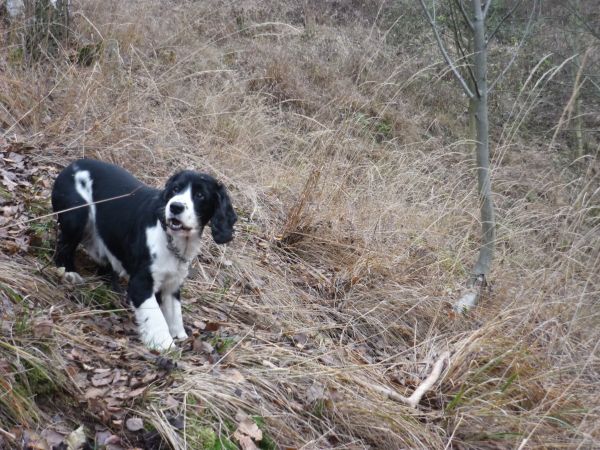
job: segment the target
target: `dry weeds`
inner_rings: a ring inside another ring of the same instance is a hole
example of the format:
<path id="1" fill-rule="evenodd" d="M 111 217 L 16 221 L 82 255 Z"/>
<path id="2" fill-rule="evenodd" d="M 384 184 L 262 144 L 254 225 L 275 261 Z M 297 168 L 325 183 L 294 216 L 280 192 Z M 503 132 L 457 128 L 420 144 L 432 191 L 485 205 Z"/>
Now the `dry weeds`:
<path id="1" fill-rule="evenodd" d="M 2 303 L 0 350 L 0 448 L 49 428 L 65 435 L 84 423 L 90 438 L 100 443 L 95 424 L 118 436 L 122 447 L 224 448 L 240 440 L 240 411 L 251 416 L 263 431 L 262 448 L 591 448 L 599 445 L 599 280 L 598 161 L 592 157 L 569 166 L 540 139 L 518 133 L 525 113 L 535 113 L 536 98 L 516 97 L 515 112 L 494 146 L 494 183 L 498 213 L 498 250 L 490 288 L 478 309 L 464 318 L 451 311 L 479 244 L 473 161 L 465 137 L 466 121 L 452 86 L 439 77 L 435 46 L 424 43 L 418 56 L 391 47 L 370 23 L 322 16 L 304 33 L 302 8 L 291 3 L 245 2 L 240 10 L 221 2 L 75 2 L 72 35 L 77 45 L 102 44 L 90 67 L 75 65 L 67 55 L 37 69 L 25 68 L 1 58 L 0 86 L 17 95 L 0 95 L 0 126 L 30 141 L 35 164 L 60 166 L 81 155 L 122 164 L 148 183 L 159 186 L 174 169 L 191 168 L 210 172 L 228 184 L 240 217 L 235 242 L 222 250 L 208 241 L 185 288 L 186 322 L 195 334 L 174 357 L 176 370 L 150 355 L 136 339 L 130 315 L 96 277 L 80 289 L 65 289 L 42 255 L 0 256 L 0 299 Z M 388 391 L 408 398 L 444 352 L 451 354 L 439 380 L 415 409 L 389 398 Z M 91 381 L 110 369 L 112 394 L 98 400 Z M 124 419 L 142 417 L 146 431 L 128 431 Z"/>

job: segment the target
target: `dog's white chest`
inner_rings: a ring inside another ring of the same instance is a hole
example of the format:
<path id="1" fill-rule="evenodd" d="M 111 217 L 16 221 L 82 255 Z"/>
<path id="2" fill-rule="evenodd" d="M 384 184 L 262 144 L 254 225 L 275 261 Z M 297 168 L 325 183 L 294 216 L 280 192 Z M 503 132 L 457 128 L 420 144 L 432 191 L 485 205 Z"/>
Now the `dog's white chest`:
<path id="1" fill-rule="evenodd" d="M 167 237 L 159 222 L 154 226 L 146 229 L 147 243 L 151 258 L 152 263 L 150 269 L 154 283 L 154 292 L 160 291 L 166 294 L 170 294 L 174 293 L 178 290 L 188 274 L 189 263 L 176 256 L 169 248 Z"/>

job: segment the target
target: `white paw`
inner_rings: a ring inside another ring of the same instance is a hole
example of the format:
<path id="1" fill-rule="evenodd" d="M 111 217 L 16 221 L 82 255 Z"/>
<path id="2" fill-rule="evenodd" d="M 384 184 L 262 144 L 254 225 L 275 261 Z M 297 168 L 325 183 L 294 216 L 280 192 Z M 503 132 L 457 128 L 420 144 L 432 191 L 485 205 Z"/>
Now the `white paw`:
<path id="1" fill-rule="evenodd" d="M 141 339 L 146 346 L 150 349 L 157 350 L 162 352 L 171 349 L 175 348 L 174 340 L 173 339 L 168 331 L 166 333 L 162 330 L 152 332 L 140 330 Z"/>
<path id="2" fill-rule="evenodd" d="M 142 341 L 148 348 L 163 351 L 167 350 L 174 346 L 174 342 L 162 312 L 154 296 L 153 296 L 143 302 L 139 307 L 135 309 L 136 320 L 138 324 L 140 337 Z"/>
<path id="3" fill-rule="evenodd" d="M 82 277 L 76 272 L 65 272 L 62 278 L 65 283 L 74 285 L 76 284 L 80 284 L 84 283 L 84 281 Z"/>
<path id="4" fill-rule="evenodd" d="M 180 340 L 184 340 L 188 338 L 188 336 L 186 332 L 183 328 L 179 329 L 172 329 L 171 328 L 170 333 L 172 337 Z"/>

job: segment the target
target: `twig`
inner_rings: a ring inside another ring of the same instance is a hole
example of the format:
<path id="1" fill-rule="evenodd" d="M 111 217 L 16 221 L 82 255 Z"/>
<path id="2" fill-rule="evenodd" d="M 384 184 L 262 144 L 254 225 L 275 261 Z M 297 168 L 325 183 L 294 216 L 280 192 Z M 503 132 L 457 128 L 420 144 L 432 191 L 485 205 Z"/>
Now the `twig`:
<path id="1" fill-rule="evenodd" d="M 402 403 L 406 404 L 413 408 L 416 408 L 423 396 L 438 380 L 441 374 L 445 361 L 449 359 L 450 353 L 445 351 L 434 364 L 430 375 L 418 386 L 410 397 L 406 397 L 398 393 L 391 389 L 384 386 L 367 383 L 361 380 L 357 380 L 360 384 L 366 388 L 375 390 L 390 399 Z"/>
<path id="2" fill-rule="evenodd" d="M 533 19 L 538 2 L 536 0 L 533 5 L 532 11 L 527 24 L 522 38 L 514 52 L 510 61 L 509 62 L 495 80 L 489 85 L 488 92 L 489 94 L 495 86 L 504 76 L 515 61 L 526 39 L 530 32 L 532 27 Z M 489 41 L 493 35 L 487 40 Z"/>
<path id="3" fill-rule="evenodd" d="M 70 73 L 77 65 L 73 64 L 68 67 L 68 68 L 62 76 L 54 85 L 42 99 L 40 100 L 11 125 L 7 130 L 2 133 L 2 136 L 5 137 L 9 135 L 9 134 L 15 127 L 20 126 L 20 122 L 24 120 L 28 116 L 49 97 L 50 97 L 60 84 Z"/>
<path id="4" fill-rule="evenodd" d="M 508 12 L 499 22 L 494 29 L 489 35 L 486 42 L 490 42 L 492 38 L 493 38 L 500 28 L 503 23 L 511 16 L 520 5 L 522 2 L 522 0 L 519 0 Z"/>
<path id="5" fill-rule="evenodd" d="M 466 94 L 470 98 L 474 98 L 475 95 L 468 86 L 466 82 L 456 67 L 454 63 L 445 48 L 438 31 L 437 26 L 434 20 L 430 14 L 423 0 L 419 0 L 423 10 L 432 28 L 437 42 L 441 52 L 446 62 L 449 66 L 457 80 Z"/>
<path id="6" fill-rule="evenodd" d="M 254 326 L 252 326 L 244 336 L 234 345 L 218 360 L 212 365 L 211 369 L 214 369 L 236 348 L 253 332 L 254 332 Z"/>
<path id="7" fill-rule="evenodd" d="M 374 390 L 385 396 L 390 399 L 402 403 L 409 404 L 409 398 L 401 395 L 394 391 L 389 388 L 380 385 L 370 384 L 372 383 L 367 383 L 361 380 L 355 380 L 364 387 L 370 389 Z"/>
<path id="8" fill-rule="evenodd" d="M 440 357 L 435 363 L 430 374 L 416 389 L 413 393 L 408 399 L 409 405 L 415 408 L 420 401 L 423 395 L 436 383 L 440 376 L 444 363 L 450 356 L 449 352 L 444 352 Z"/>
<path id="9" fill-rule="evenodd" d="M 89 203 L 87 203 L 70 208 L 36 217 L 23 221 L 17 222 L 1 227 L 0 226 L 0 230 L 2 230 L 22 225 L 56 215 L 85 207 L 102 203 L 118 199 L 132 195 L 142 187 L 140 186 L 129 193 Z"/>
<path id="10" fill-rule="evenodd" d="M 578 71 L 575 80 L 572 94 L 563 111 L 560 118 L 553 135 L 549 148 L 553 148 L 554 144 L 559 133 L 561 129 L 564 124 L 570 121 L 571 116 L 574 104 L 578 97 L 580 88 L 582 83 L 580 83 L 583 70 L 586 64 L 588 56 L 592 48 L 591 46 L 584 54 Z M 565 120 L 565 115 L 567 117 Z"/>
<path id="11" fill-rule="evenodd" d="M 461 0 L 454 0 L 455 4 L 458 6 L 461 13 L 464 19 L 468 25 L 471 30 L 474 30 L 474 26 L 472 22 L 468 17 L 468 15 Z"/>
<path id="12" fill-rule="evenodd" d="M 454 8 L 450 4 L 450 10 L 452 18 L 453 25 L 452 30 L 454 34 L 457 48 L 463 60 L 467 61 L 467 64 L 464 65 L 471 80 L 472 84 L 477 91 L 477 82 L 470 64 L 468 64 L 467 56 L 462 44 L 462 34 L 458 25 L 458 21 L 456 20 L 456 16 L 454 12 Z M 471 30 L 474 30 L 473 24 L 469 20 L 465 15 L 465 19 L 469 25 Z M 460 0 L 454 0 L 459 3 L 462 10 L 462 3 L 460 3 Z M 478 97 L 480 92 L 477 92 Z"/>
<path id="13" fill-rule="evenodd" d="M 17 438 L 17 436 L 16 435 L 5 430 L 1 428 L 0 429 L 0 434 L 1 434 L 9 439 L 14 442 L 16 442 Z"/>

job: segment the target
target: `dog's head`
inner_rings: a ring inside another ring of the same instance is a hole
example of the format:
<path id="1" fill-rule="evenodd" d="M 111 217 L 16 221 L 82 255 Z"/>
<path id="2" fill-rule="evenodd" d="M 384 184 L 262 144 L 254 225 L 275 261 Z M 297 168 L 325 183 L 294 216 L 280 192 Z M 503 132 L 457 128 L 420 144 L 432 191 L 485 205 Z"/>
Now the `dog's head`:
<path id="1" fill-rule="evenodd" d="M 164 205 L 164 223 L 169 234 L 174 235 L 188 236 L 194 233 L 200 234 L 206 224 L 210 222 L 213 239 L 218 244 L 225 244 L 233 239 L 233 226 L 237 219 L 225 187 L 211 176 L 204 174 L 186 170 L 175 174 L 167 182 L 162 194 Z"/>

